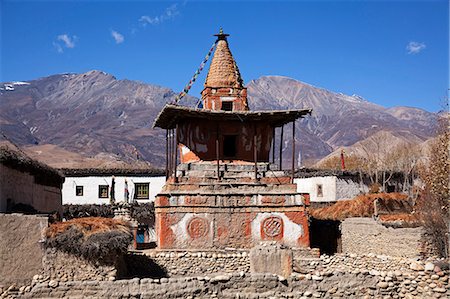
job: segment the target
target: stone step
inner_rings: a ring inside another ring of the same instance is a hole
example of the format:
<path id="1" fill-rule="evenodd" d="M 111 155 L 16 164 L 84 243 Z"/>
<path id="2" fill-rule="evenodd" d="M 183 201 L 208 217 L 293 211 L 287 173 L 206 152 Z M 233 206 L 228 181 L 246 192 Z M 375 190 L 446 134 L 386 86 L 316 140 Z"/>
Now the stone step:
<path id="1" fill-rule="evenodd" d="M 236 192 L 245 191 L 254 193 L 263 192 L 279 192 L 279 194 L 290 193 L 296 191 L 296 185 L 288 184 L 273 185 L 243 184 L 239 185 L 227 184 L 202 184 L 204 185 L 196 184 L 172 184 L 165 187 L 165 192 L 172 191 L 194 191 L 205 192 L 209 191 L 226 192 Z"/>

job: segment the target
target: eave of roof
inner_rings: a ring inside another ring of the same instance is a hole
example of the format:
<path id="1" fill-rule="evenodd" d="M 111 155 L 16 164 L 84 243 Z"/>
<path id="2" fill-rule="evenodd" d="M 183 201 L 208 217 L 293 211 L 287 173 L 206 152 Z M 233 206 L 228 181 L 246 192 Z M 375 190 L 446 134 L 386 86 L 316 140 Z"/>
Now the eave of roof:
<path id="1" fill-rule="evenodd" d="M 125 176 L 154 177 L 163 176 L 165 175 L 165 171 L 161 169 L 153 169 L 155 168 L 147 169 L 133 169 L 111 168 L 106 169 L 104 168 L 81 168 L 77 169 L 73 168 L 63 168 L 59 170 L 67 177 L 74 177 L 97 176 Z"/>
<path id="2" fill-rule="evenodd" d="M 312 109 L 275 110 L 269 111 L 224 111 L 201 109 L 167 104 L 160 112 L 154 122 L 153 128 L 171 129 L 175 128 L 178 123 L 188 119 L 203 119 L 221 121 L 233 121 L 250 122 L 263 121 L 275 127 L 278 127 L 293 121 L 306 115 L 311 115 Z"/>

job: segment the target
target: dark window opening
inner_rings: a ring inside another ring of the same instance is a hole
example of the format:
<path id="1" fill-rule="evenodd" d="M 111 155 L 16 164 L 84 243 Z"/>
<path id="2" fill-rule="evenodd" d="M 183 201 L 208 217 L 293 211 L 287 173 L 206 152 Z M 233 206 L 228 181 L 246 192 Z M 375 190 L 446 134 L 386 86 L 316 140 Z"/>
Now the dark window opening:
<path id="1" fill-rule="evenodd" d="M 99 185 L 98 193 L 99 198 L 108 198 L 109 188 L 109 186 L 107 185 Z"/>
<path id="2" fill-rule="evenodd" d="M 321 184 L 317 184 L 317 197 L 323 197 L 323 186 Z"/>
<path id="3" fill-rule="evenodd" d="M 222 101 L 222 105 L 221 109 L 225 111 L 232 111 L 233 109 L 233 102 L 231 101 Z"/>
<path id="4" fill-rule="evenodd" d="M 83 190 L 84 192 L 83 187 L 83 186 L 76 186 L 76 196 L 83 196 Z"/>
<path id="5" fill-rule="evenodd" d="M 235 135 L 226 135 L 225 137 L 224 135 L 223 146 L 223 151 L 224 157 L 235 157 L 236 155 L 236 142 L 237 136 Z"/>

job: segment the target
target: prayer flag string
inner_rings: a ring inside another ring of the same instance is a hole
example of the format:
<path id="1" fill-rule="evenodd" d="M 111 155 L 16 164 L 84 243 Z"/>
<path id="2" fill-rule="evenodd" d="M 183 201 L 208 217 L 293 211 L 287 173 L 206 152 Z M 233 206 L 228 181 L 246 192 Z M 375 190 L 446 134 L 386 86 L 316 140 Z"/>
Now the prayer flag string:
<path id="1" fill-rule="evenodd" d="M 211 55 L 217 43 L 217 39 L 211 47 L 208 53 L 205 57 L 189 82 L 184 88 L 183 91 L 178 94 L 175 99 L 175 103 L 176 103 L 180 100 L 185 96 L 186 96 L 189 91 L 199 75 L 205 66 Z"/>

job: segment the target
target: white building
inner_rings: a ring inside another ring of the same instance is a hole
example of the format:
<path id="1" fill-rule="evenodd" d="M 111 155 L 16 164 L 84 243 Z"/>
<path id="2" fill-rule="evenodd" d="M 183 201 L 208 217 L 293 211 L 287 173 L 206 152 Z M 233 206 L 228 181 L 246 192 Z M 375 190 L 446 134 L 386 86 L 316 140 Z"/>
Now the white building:
<path id="1" fill-rule="evenodd" d="M 334 173 L 332 172 L 327 173 L 326 171 L 309 171 L 304 173 L 300 172 L 294 180 L 297 185 L 297 191 L 303 193 L 309 193 L 311 203 L 331 203 L 340 200 L 351 199 L 362 193 L 367 193 L 369 190 L 367 183 L 362 183 L 358 176 L 347 173 L 339 172 Z"/>
<path id="2" fill-rule="evenodd" d="M 65 179 L 62 189 L 62 200 L 63 204 L 110 204 L 112 183 L 114 178 L 114 194 L 115 202 L 121 202 L 125 201 L 126 183 L 127 181 L 128 198 L 129 202 L 136 201 L 140 203 L 144 203 L 153 202 L 157 193 L 159 193 L 164 185 L 166 180 L 164 173 L 160 171 L 149 170 L 105 169 L 64 169 Z"/>

